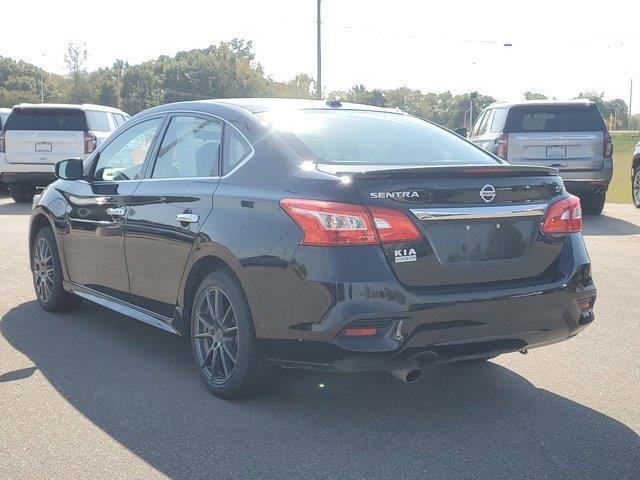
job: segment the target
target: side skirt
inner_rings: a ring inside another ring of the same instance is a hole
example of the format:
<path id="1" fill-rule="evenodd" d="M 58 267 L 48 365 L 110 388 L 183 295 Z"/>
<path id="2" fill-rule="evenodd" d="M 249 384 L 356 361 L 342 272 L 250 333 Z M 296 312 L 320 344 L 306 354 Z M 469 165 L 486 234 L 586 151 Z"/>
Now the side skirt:
<path id="1" fill-rule="evenodd" d="M 85 299 L 142 322 L 153 326 L 176 335 L 181 335 L 178 331 L 169 324 L 172 320 L 148 311 L 114 298 L 95 291 L 88 288 L 65 281 L 63 285 L 65 289 Z"/>

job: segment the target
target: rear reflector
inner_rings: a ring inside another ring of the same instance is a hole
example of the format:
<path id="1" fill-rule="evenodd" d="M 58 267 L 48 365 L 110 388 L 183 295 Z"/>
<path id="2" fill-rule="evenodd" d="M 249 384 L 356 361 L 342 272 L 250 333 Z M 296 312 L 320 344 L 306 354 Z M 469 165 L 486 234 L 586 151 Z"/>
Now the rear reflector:
<path id="1" fill-rule="evenodd" d="M 377 328 L 345 328 L 344 333 L 345 336 L 353 337 L 376 336 L 377 334 Z"/>
<path id="2" fill-rule="evenodd" d="M 417 242 L 421 237 L 420 232 L 410 219 L 401 211 L 388 208 L 376 207 L 368 208 L 360 205 L 322 201 L 298 199 L 284 199 L 280 201 L 282 207 L 301 229 L 303 233 L 301 244 L 306 245 L 324 246 L 347 245 L 366 245 L 384 243 Z"/>
<path id="3" fill-rule="evenodd" d="M 560 234 L 581 232 L 582 226 L 582 212 L 579 198 L 570 194 L 568 197 L 550 205 L 546 214 L 541 230 L 545 234 Z"/>

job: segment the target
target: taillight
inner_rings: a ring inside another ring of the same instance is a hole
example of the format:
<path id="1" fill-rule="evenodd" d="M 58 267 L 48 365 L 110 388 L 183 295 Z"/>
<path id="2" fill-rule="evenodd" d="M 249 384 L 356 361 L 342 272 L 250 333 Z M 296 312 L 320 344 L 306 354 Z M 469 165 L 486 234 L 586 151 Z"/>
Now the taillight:
<path id="1" fill-rule="evenodd" d="M 280 201 L 282 207 L 301 229 L 303 233 L 301 244 L 306 245 L 326 246 L 339 245 L 363 245 L 385 243 L 413 242 L 421 238 L 420 232 L 411 221 L 403 212 L 387 208 L 375 207 L 369 209 L 361 205 L 322 201 L 298 199 L 285 199 Z"/>
<path id="2" fill-rule="evenodd" d="M 610 134 L 609 133 L 605 133 L 604 141 L 603 154 L 604 158 L 609 158 L 613 156 L 614 148 L 612 138 Z"/>
<path id="3" fill-rule="evenodd" d="M 418 241 L 422 236 L 411 220 L 401 211 L 388 208 L 378 207 L 368 207 L 371 214 L 381 243 L 389 243 L 412 242 Z"/>
<path id="4" fill-rule="evenodd" d="M 280 202 L 281 206 L 298 225 L 303 232 L 302 245 L 351 245 L 376 244 L 378 241 L 369 212 L 364 206 L 358 205 L 321 201 L 307 200 L 285 199 Z"/>
<path id="5" fill-rule="evenodd" d="M 508 134 L 502 133 L 496 140 L 496 145 L 495 154 L 499 157 L 506 160 L 508 153 Z"/>
<path id="6" fill-rule="evenodd" d="M 581 232 L 582 226 L 582 212 L 579 198 L 570 194 L 568 197 L 550 205 L 544 220 L 541 230 L 543 234 L 560 234 Z"/>
<path id="7" fill-rule="evenodd" d="M 5 153 L 5 133 L 4 131 L 0 131 L 0 153 Z"/>
<path id="8" fill-rule="evenodd" d="M 84 131 L 84 153 L 87 154 L 91 153 L 96 149 L 97 145 L 97 139 L 95 135 L 88 131 Z"/>

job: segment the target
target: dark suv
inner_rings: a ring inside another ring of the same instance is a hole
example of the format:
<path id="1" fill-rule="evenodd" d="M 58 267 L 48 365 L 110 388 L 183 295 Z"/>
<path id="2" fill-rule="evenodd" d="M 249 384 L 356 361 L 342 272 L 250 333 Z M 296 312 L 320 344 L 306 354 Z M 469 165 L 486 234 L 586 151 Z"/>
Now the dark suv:
<path id="1" fill-rule="evenodd" d="M 595 103 L 587 100 L 570 101 L 530 101 L 517 103 L 497 102 L 486 108 L 477 119 L 468 139 L 514 165 L 542 165 L 559 169 L 567 190 L 581 197 L 584 213 L 598 215 L 603 211 L 607 190 L 613 174 L 613 142 Z"/>
<path id="2" fill-rule="evenodd" d="M 74 308 L 84 298 L 165 330 L 190 337 L 197 366 L 205 383 L 215 394 L 227 398 L 250 394 L 268 379 L 273 365 L 339 371 L 390 370 L 403 381 L 416 381 L 425 365 L 437 362 L 486 359 L 504 353 L 524 350 L 572 338 L 592 320 L 596 292 L 583 239 L 580 200 L 566 193 L 555 168 L 510 165 L 443 128 L 397 111 L 337 102 L 247 99 L 179 103 L 153 108 L 134 116 L 86 160 L 70 159 L 56 164 L 58 179 L 36 201 L 30 226 L 31 264 L 38 301 L 48 311 Z"/>

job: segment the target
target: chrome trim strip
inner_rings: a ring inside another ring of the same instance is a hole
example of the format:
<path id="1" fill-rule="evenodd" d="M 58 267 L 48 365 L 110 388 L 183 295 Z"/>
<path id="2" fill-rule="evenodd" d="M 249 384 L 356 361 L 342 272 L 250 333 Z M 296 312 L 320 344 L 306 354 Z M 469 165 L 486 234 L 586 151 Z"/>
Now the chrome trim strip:
<path id="1" fill-rule="evenodd" d="M 71 217 L 68 217 L 68 220 L 72 222 L 76 222 L 83 223 L 99 225 L 112 226 L 117 225 L 120 223 L 116 221 L 91 220 L 89 219 L 83 219 Z"/>
<path id="2" fill-rule="evenodd" d="M 523 217 L 543 216 L 547 209 L 547 204 L 533 204 L 531 205 L 515 205 L 493 206 L 441 208 L 425 208 L 411 209 L 411 211 L 420 221 L 459 220 L 489 219 L 498 218 Z"/>

